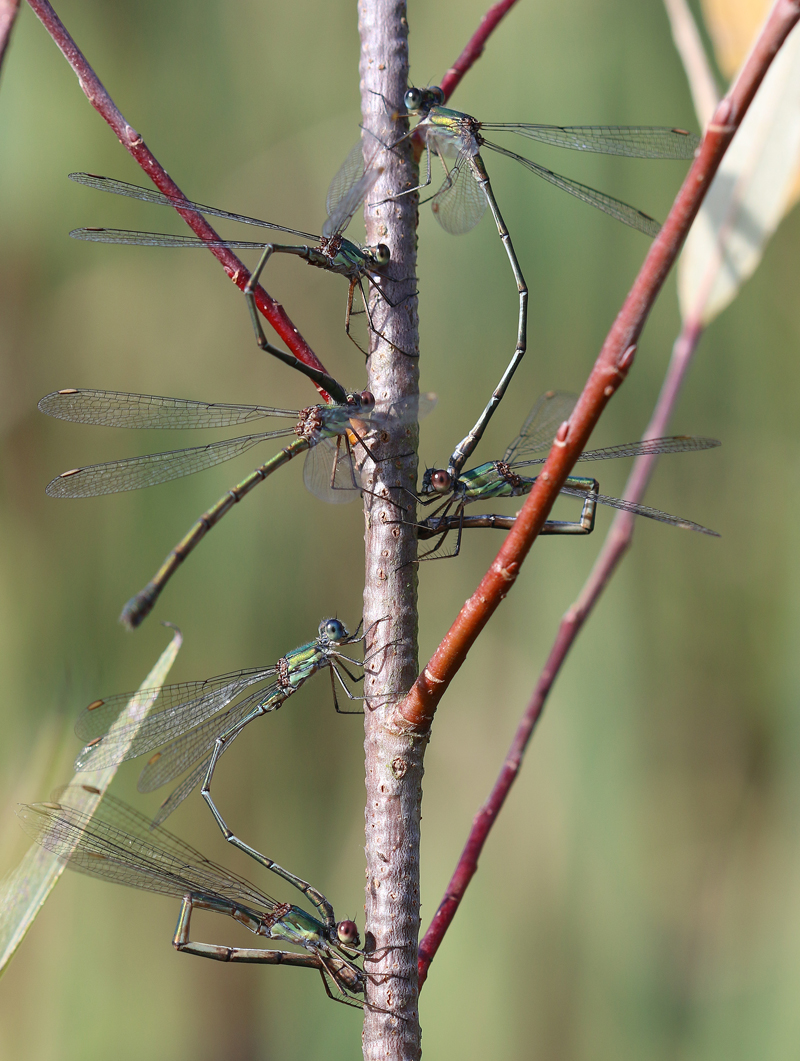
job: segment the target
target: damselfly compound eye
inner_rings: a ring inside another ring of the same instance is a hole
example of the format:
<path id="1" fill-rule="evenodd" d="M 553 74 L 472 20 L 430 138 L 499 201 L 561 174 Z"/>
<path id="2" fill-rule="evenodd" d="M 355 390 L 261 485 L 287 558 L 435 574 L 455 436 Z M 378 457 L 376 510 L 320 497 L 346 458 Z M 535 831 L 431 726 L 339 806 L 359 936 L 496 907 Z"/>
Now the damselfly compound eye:
<path id="1" fill-rule="evenodd" d="M 337 935 L 339 942 L 349 945 L 357 946 L 359 942 L 359 935 L 356 923 L 351 920 L 345 920 L 337 923 Z"/>
<path id="2" fill-rule="evenodd" d="M 324 633 L 331 641 L 339 641 L 344 639 L 347 635 L 345 627 L 339 620 L 333 619 L 329 619 L 324 624 Z"/>

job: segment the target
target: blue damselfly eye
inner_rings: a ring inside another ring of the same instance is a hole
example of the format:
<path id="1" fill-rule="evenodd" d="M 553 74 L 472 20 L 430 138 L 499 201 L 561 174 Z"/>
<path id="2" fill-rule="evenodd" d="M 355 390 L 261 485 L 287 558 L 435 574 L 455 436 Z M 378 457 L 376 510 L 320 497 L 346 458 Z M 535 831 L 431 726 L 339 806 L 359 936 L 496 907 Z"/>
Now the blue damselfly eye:
<path id="1" fill-rule="evenodd" d="M 409 112 L 414 112 L 419 109 L 422 101 L 422 92 L 416 88 L 409 88 L 405 94 L 404 101 L 406 108 Z"/>
<path id="2" fill-rule="evenodd" d="M 324 633 L 326 637 L 332 641 L 340 641 L 347 637 L 347 633 L 343 624 L 338 619 L 329 619 L 324 624 Z"/>

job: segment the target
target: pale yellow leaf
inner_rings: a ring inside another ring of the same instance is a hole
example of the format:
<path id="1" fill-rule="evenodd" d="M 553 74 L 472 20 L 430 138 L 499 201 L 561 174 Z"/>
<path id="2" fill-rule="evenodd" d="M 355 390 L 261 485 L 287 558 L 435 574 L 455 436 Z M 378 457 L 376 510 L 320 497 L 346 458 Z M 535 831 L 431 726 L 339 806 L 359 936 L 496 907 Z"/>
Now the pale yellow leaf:
<path id="1" fill-rule="evenodd" d="M 709 323 L 736 295 L 741 285 L 758 266 L 766 243 L 786 211 L 800 164 L 800 33 L 796 27 L 773 62 L 720 167 L 688 237 L 678 268 L 678 290 L 682 316 Z"/>
<path id="2" fill-rule="evenodd" d="M 38 845 L 33 845 L 16 868 L 0 882 L 0 976 L 2 974 L 65 867 L 65 862 Z M 156 698 L 156 692 L 162 686 L 178 652 L 182 639 L 180 632 L 176 629 L 172 640 L 138 690 L 148 690 L 148 696 L 135 695 L 108 732 L 113 732 L 117 727 L 144 719 Z M 88 815 L 94 812 L 118 767 L 113 766 L 100 770 L 82 771 L 73 778 L 73 785 L 86 786 L 97 791 L 82 790 L 79 798 L 71 797 L 71 804 Z"/>
<path id="3" fill-rule="evenodd" d="M 741 66 L 759 30 L 772 6 L 771 0 L 700 0 L 706 27 L 713 44 L 715 55 L 720 69 L 730 81 Z"/>

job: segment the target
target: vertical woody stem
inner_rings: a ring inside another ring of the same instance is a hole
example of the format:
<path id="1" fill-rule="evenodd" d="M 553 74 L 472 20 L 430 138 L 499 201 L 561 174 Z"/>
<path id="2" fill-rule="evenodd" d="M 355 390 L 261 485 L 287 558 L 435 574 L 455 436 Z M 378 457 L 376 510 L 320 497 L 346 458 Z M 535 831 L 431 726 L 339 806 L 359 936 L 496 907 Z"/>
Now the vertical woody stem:
<path id="1" fill-rule="evenodd" d="M 380 461 L 364 463 L 363 486 L 379 496 L 366 495 L 364 627 L 377 623 L 366 647 L 368 653 L 390 643 L 367 664 L 365 727 L 366 777 L 366 932 L 375 945 L 375 958 L 365 964 L 371 975 L 363 1036 L 364 1058 L 415 1061 L 421 1055 L 417 1002 L 417 948 L 419 928 L 419 842 L 423 740 L 387 724 L 394 706 L 413 683 L 417 670 L 417 604 L 416 541 L 413 529 L 397 520 L 414 520 L 413 499 L 407 491 L 415 488 L 417 468 L 417 427 L 413 425 L 382 433 L 372 449 Z M 405 142 L 393 152 L 379 146 L 396 142 L 407 130 L 403 101 L 408 73 L 406 4 L 401 0 L 360 0 L 361 78 L 364 156 L 385 168 L 371 195 L 366 211 L 368 244 L 387 243 L 392 255 L 385 289 L 395 308 L 374 295 L 370 303 L 376 328 L 392 343 L 373 337 L 368 367 L 368 384 L 381 408 L 418 393 L 418 359 L 418 336 L 415 286 L 417 195 L 380 202 L 417 183 L 410 144 Z"/>

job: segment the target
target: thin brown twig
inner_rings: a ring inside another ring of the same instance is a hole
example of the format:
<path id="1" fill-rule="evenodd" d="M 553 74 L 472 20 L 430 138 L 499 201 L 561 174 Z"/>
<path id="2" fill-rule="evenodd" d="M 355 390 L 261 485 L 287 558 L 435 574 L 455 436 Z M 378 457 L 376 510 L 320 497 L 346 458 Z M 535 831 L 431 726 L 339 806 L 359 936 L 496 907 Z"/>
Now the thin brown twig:
<path id="1" fill-rule="evenodd" d="M 419 947 L 418 970 L 420 989 L 425 980 L 430 965 L 478 867 L 478 860 L 491 830 L 510 790 L 519 774 L 525 753 L 553 685 L 570 650 L 585 622 L 620 563 L 631 542 L 635 521 L 633 514 L 621 511 L 616 514 L 594 566 L 577 599 L 563 616 L 555 640 L 491 792 L 475 817 L 466 842 L 444 895 Z M 674 346 L 660 394 L 643 438 L 656 438 L 664 435 L 682 385 L 704 330 L 698 319 L 686 322 Z M 641 456 L 635 461 L 623 495 L 626 500 L 637 502 L 641 500 L 655 466 L 656 456 Z"/>
<path id="2" fill-rule="evenodd" d="M 518 0 L 498 0 L 487 12 L 483 17 L 477 29 L 454 64 L 447 72 L 440 85 L 447 101 L 463 77 L 482 54 L 488 38 L 508 11 Z"/>
<path id="3" fill-rule="evenodd" d="M 0 0 L 0 70 L 1 70 L 10 39 L 12 31 L 14 27 L 20 6 L 20 0 Z"/>
<path id="4" fill-rule="evenodd" d="M 605 407 L 630 370 L 641 331 L 726 150 L 777 51 L 800 18 L 800 0 L 777 0 L 758 40 L 734 86 L 718 106 L 693 163 L 672 208 L 641 269 L 607 337 L 570 420 L 561 427 L 544 466 L 513 527 L 483 579 L 463 608 L 405 699 L 395 709 L 393 723 L 423 735 L 429 730 L 438 704 L 482 629 L 516 581 L 522 564 L 543 525 L 562 487 Z"/>
<path id="5" fill-rule="evenodd" d="M 185 200 L 183 193 L 145 144 L 142 137 L 126 120 L 50 4 L 45 0 L 28 0 L 29 4 L 76 74 L 83 91 L 92 105 L 111 127 L 125 148 L 163 194 Z M 308 345 L 280 303 L 272 299 L 264 288 L 259 285 L 255 292 L 255 300 L 259 310 L 296 357 L 302 363 L 321 372 L 326 372 L 324 366 Z M 220 262 L 231 280 L 242 290 L 251 274 L 232 251 L 225 247 L 209 246 L 209 250 Z M 192 210 L 175 207 L 178 213 L 198 237 L 207 240 L 220 240 L 219 236 L 202 215 Z M 326 401 L 330 396 L 320 385 L 314 384 Z"/>

